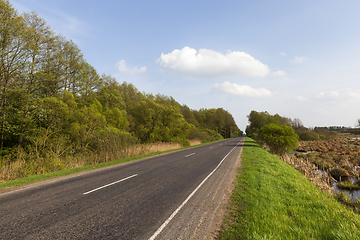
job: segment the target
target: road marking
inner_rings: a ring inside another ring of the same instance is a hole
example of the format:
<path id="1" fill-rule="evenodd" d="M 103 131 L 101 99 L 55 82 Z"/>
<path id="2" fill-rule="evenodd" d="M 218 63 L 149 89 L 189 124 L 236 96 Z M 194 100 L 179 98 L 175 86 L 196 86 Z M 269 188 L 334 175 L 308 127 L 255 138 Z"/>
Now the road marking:
<path id="1" fill-rule="evenodd" d="M 228 156 L 238 145 L 238 144 L 242 141 L 238 142 L 236 146 L 225 156 L 211 173 L 200 183 L 197 187 L 185 200 L 171 215 L 160 227 L 148 240 L 155 240 L 155 239 L 169 223 L 176 215 L 181 209 L 192 197 L 198 190 L 207 180 L 220 166 L 222 163 Z"/>
<path id="2" fill-rule="evenodd" d="M 139 174 L 134 174 L 136 175 L 133 175 L 123 179 L 117 181 L 103 186 L 92 190 L 84 193 L 82 194 L 85 195 L 91 193 L 106 187 L 113 185 L 118 183 L 129 179 L 134 177 L 138 175 Z"/>
<path id="3" fill-rule="evenodd" d="M 214 148 L 212 147 L 208 148 L 210 149 Z"/>
<path id="4" fill-rule="evenodd" d="M 185 156 L 185 158 L 190 156 L 195 155 L 195 153 L 191 153 L 191 154 Z"/>

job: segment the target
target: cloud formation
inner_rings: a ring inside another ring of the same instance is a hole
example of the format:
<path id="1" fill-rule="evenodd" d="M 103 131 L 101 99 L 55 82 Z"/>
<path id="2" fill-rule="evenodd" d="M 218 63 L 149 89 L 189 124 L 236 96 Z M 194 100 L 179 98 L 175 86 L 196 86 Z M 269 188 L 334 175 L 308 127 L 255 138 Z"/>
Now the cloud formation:
<path id="1" fill-rule="evenodd" d="M 270 68 L 267 65 L 262 63 L 247 53 L 236 51 L 229 51 L 226 55 L 209 49 L 200 49 L 198 52 L 194 49 L 189 47 L 185 47 L 180 50 L 176 49 L 171 52 L 166 54 L 162 53 L 157 62 L 164 70 L 169 70 L 181 75 L 200 77 L 211 77 L 231 75 L 253 77 L 264 77 L 271 74 Z"/>
<path id="2" fill-rule="evenodd" d="M 326 100 L 341 100 L 339 99 L 348 100 L 360 100 L 360 90 L 359 90 L 347 88 L 346 89 L 342 89 L 324 92 L 320 92 L 317 94 L 316 94 L 315 98 Z"/>
<path id="3" fill-rule="evenodd" d="M 304 102 L 309 101 L 309 98 L 302 96 L 297 96 L 296 99 L 301 102 Z"/>
<path id="4" fill-rule="evenodd" d="M 220 92 L 227 93 L 240 96 L 247 97 L 259 98 L 264 97 L 270 97 L 274 94 L 272 92 L 264 88 L 256 89 L 253 88 L 247 85 L 239 85 L 235 83 L 231 83 L 226 81 L 224 83 L 220 84 L 216 83 L 214 87 L 214 89 Z"/>
<path id="5" fill-rule="evenodd" d="M 294 60 L 291 60 L 292 63 L 301 64 L 304 62 L 305 58 L 306 57 L 300 57 L 296 56 L 292 59 Z"/>
<path id="6" fill-rule="evenodd" d="M 123 73 L 128 73 L 132 74 L 136 73 L 143 74 L 147 72 L 147 67 L 140 67 L 136 66 L 132 68 L 127 67 L 125 60 L 120 60 L 116 65 L 119 71 Z"/>
<path id="7" fill-rule="evenodd" d="M 326 92 L 319 92 L 316 96 L 316 98 L 321 99 L 337 99 L 340 95 L 338 91 L 330 91 Z"/>
<path id="8" fill-rule="evenodd" d="M 287 74 L 283 71 L 279 70 L 280 71 L 272 72 L 271 75 L 274 76 L 284 76 Z"/>

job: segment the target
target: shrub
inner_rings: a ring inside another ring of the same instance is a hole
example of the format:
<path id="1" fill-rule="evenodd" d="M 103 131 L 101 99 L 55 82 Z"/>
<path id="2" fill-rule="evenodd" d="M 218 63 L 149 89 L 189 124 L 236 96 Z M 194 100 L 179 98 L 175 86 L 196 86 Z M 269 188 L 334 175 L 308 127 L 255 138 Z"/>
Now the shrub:
<path id="1" fill-rule="evenodd" d="M 311 131 L 307 131 L 299 135 L 300 139 L 305 141 L 320 140 L 320 138 L 319 134 L 315 133 L 317 132 Z"/>
<path id="2" fill-rule="evenodd" d="M 283 154 L 287 152 L 290 152 L 297 149 L 298 147 L 298 142 L 299 138 L 292 127 L 286 125 L 268 124 L 261 128 L 257 136 L 269 146 L 270 150 L 278 154 Z"/>

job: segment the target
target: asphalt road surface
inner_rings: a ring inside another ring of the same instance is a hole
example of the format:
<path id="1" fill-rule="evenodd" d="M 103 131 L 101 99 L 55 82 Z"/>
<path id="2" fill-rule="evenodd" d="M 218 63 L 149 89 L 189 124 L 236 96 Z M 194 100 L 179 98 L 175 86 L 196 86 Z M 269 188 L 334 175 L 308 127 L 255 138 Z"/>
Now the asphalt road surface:
<path id="1" fill-rule="evenodd" d="M 15 191 L 0 194 L 0 239 L 208 239 L 214 237 L 214 224 L 219 224 L 218 218 L 222 218 L 220 210 L 230 191 L 229 187 L 234 178 L 240 159 L 243 138 L 236 138 L 145 159 L 39 184 Z"/>

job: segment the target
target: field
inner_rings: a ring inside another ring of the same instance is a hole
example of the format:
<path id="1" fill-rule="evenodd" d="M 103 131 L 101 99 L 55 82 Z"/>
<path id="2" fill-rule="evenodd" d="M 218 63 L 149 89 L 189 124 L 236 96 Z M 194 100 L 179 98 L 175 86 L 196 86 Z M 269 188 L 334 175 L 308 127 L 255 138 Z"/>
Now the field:
<path id="1" fill-rule="evenodd" d="M 320 170 L 325 171 L 331 175 L 336 181 L 346 181 L 352 178 L 359 178 L 360 152 L 360 141 L 358 135 L 339 135 L 334 139 L 329 140 L 309 141 L 301 141 L 299 147 L 298 152 L 295 156 L 298 158 L 302 158 L 307 160 L 316 165 Z"/>

